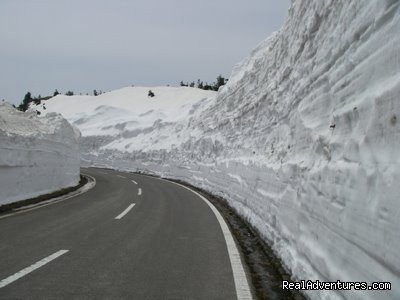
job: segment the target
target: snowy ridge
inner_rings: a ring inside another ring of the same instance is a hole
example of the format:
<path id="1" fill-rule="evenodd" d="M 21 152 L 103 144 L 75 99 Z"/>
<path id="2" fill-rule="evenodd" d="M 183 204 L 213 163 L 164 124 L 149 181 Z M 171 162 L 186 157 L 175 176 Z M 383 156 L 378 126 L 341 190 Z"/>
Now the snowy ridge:
<path id="1" fill-rule="evenodd" d="M 130 107 L 139 110 L 138 115 L 126 115 L 97 107 L 90 111 L 85 111 L 84 122 L 78 122 L 79 109 L 67 116 L 84 132 L 82 158 L 87 165 L 104 166 L 126 170 L 141 170 L 181 179 L 224 197 L 267 238 L 297 280 L 392 282 L 392 291 L 309 291 L 308 295 L 313 299 L 398 299 L 400 292 L 400 203 L 398 199 L 400 192 L 400 122 L 400 1 L 379 0 L 325 1 L 313 0 L 308 1 L 293 1 L 283 28 L 257 47 L 249 57 L 236 66 L 228 83 L 217 95 L 199 95 L 202 91 L 191 89 L 192 95 L 187 94 L 186 105 L 182 103 L 168 107 L 141 110 L 142 101 Z M 112 106 L 117 97 L 105 94 L 101 105 Z M 96 118 L 109 112 L 110 124 L 105 127 Z M 61 101 L 56 111 L 63 112 L 69 102 Z M 172 93 L 179 94 L 184 90 L 176 89 Z M 57 98 L 48 101 L 49 108 Z M 139 92 L 146 95 L 148 88 Z"/>
<path id="2" fill-rule="evenodd" d="M 77 185 L 80 177 L 79 142 L 80 133 L 78 129 L 73 127 L 59 115 L 54 113 L 48 115 L 44 118 L 38 118 L 35 113 L 21 113 L 6 103 L 0 103 L 0 205 L 31 198 L 52 192 L 60 189 Z"/>
<path id="3" fill-rule="evenodd" d="M 216 92 L 184 87 L 179 88 L 173 87 L 128 87 L 97 96 L 69 96 L 59 95 L 33 108 L 43 112 L 60 112 L 72 123 L 79 127 L 84 138 L 82 143 L 92 143 L 92 148 L 96 151 L 103 146 L 108 145 L 103 149 L 122 149 L 123 151 L 152 150 L 156 148 L 163 149 L 171 147 L 170 128 L 179 122 L 187 122 L 190 116 L 207 102 L 209 97 L 215 96 Z M 155 98 L 147 97 L 150 89 L 155 93 Z"/>

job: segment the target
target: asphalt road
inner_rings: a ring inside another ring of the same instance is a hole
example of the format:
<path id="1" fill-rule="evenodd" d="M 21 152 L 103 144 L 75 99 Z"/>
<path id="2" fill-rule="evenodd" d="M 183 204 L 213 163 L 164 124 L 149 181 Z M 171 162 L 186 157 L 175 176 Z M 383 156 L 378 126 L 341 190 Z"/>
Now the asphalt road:
<path id="1" fill-rule="evenodd" d="M 83 172 L 96 178 L 96 186 L 86 193 L 64 201 L 0 219 L 0 299 L 232 299 L 241 298 L 234 273 L 235 268 L 232 263 L 221 225 L 207 203 L 194 193 L 175 184 L 150 177 L 98 169 L 88 169 Z"/>

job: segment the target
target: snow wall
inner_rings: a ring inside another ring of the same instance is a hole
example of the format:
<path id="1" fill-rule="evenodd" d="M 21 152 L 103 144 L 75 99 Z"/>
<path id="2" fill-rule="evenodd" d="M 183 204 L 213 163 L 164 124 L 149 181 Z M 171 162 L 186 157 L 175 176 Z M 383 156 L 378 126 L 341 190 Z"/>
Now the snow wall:
<path id="1" fill-rule="evenodd" d="M 59 115 L 54 113 L 48 115 L 44 118 L 38 118 L 35 113 L 25 113 L 18 111 L 6 103 L 0 103 L 0 205 L 31 198 L 65 188 L 78 185 L 80 177 L 79 138 L 80 132 Z"/>
<path id="2" fill-rule="evenodd" d="M 310 291 L 306 293 L 313 299 L 399 299 L 400 295 L 400 82 L 400 0 L 304 0 L 293 1 L 283 28 L 258 46 L 247 59 L 235 67 L 227 85 L 213 98 L 199 100 L 181 114 L 179 120 L 167 120 L 162 116 L 153 123 L 141 124 L 142 117 L 154 121 L 156 110 L 150 110 L 131 121 L 115 119 L 114 126 L 109 125 L 110 119 L 102 116 L 113 110 L 102 106 L 88 114 L 77 114 L 74 123 L 83 131 L 82 158 L 86 165 L 152 172 L 165 176 L 184 180 L 228 199 L 231 205 L 261 232 L 297 280 L 392 282 L 392 291 Z M 108 125 L 104 129 L 98 120 L 106 119 Z M 156 90 L 155 102 L 162 91 Z M 111 97 L 104 94 L 97 101 Z M 97 128 L 97 134 L 90 128 Z"/>

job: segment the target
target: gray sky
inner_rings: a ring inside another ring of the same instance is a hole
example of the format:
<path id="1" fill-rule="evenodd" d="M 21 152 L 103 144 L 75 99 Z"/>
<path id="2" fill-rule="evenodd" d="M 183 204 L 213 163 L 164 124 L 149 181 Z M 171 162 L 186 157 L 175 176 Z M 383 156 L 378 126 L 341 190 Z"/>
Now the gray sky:
<path id="1" fill-rule="evenodd" d="M 250 51 L 273 32 L 281 27 L 286 16 L 290 0 L 143 0 L 0 0 L 0 98 L 16 104 L 21 102 L 27 90 L 34 95 L 50 95 L 56 89 L 64 93 L 69 90 L 79 93 L 92 93 L 93 89 L 106 91 L 132 85 L 152 86 L 169 84 L 176 87 L 181 80 L 190 81 L 200 79 L 211 82 L 220 74 L 229 78 L 232 67 L 248 55 Z"/>

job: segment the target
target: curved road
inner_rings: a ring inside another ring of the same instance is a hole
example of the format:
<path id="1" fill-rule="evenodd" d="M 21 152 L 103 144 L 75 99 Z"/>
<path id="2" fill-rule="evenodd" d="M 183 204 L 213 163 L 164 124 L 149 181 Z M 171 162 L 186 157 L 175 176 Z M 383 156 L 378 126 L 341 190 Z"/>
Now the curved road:
<path id="1" fill-rule="evenodd" d="M 87 169 L 83 172 L 95 177 L 97 184 L 93 189 L 79 196 L 33 210 L 0 219 L 0 299 L 227 299 L 246 298 L 246 291 L 242 294 L 234 279 L 231 262 L 223 232 L 218 220 L 206 202 L 189 190 L 176 184 L 150 177 L 99 169 Z"/>

